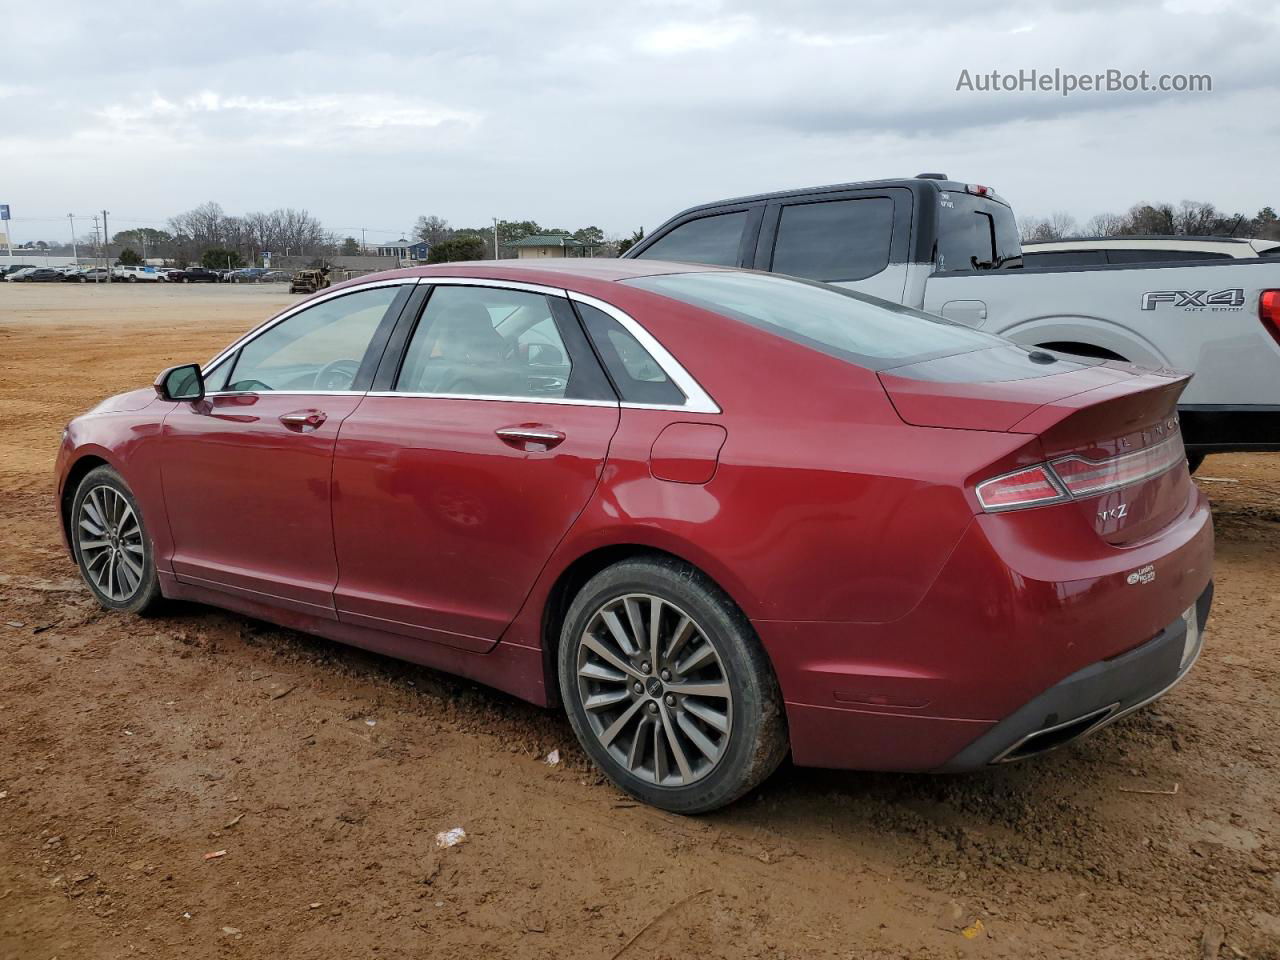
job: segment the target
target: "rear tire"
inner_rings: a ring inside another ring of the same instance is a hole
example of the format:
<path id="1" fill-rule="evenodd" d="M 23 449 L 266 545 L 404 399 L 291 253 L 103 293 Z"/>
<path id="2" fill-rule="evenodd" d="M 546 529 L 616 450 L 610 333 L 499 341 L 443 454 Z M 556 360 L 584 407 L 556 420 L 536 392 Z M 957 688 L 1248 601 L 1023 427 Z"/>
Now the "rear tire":
<path id="1" fill-rule="evenodd" d="M 789 749 L 782 699 L 773 671 L 749 621 L 723 591 L 696 569 L 671 557 L 622 561 L 596 575 L 579 591 L 566 614 L 557 657 L 560 689 L 572 727 L 585 751 L 615 785 L 643 802 L 675 813 L 698 814 L 725 806 L 756 787 L 775 770 Z"/>
<path id="2" fill-rule="evenodd" d="M 139 614 L 155 606 L 161 597 L 154 559 L 154 547 L 137 502 L 127 484 L 113 468 L 103 465 L 92 470 L 81 480 L 73 498 L 68 524 L 69 536 L 81 575 L 97 600 L 104 608 Z"/>

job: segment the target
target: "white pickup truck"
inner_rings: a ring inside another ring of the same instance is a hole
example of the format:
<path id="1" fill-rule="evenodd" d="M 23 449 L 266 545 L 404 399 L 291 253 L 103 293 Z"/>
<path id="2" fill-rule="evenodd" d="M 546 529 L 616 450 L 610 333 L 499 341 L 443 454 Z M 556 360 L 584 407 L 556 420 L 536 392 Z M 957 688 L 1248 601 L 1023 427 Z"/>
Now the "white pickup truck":
<path id="1" fill-rule="evenodd" d="M 938 173 L 914 178 L 838 185 L 752 196 L 701 205 L 677 214 L 624 256 L 732 265 L 779 272 L 838 285 L 930 312 L 1031 346 L 1196 373 L 1179 402 L 1182 431 L 1193 469 L 1208 452 L 1280 450 L 1280 258 L 1274 256 L 1150 262 L 1024 267 L 1015 217 L 1007 203 L 985 186 L 950 181 Z"/>

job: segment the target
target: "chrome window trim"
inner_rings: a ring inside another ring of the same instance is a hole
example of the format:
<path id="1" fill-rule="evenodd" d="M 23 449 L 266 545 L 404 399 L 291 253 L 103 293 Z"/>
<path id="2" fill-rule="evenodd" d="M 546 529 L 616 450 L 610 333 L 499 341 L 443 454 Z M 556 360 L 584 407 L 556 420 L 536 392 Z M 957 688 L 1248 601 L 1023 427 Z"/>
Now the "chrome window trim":
<path id="1" fill-rule="evenodd" d="M 221 391 L 207 391 L 204 397 L 253 396 L 265 397 L 272 396 L 365 396 L 365 391 L 315 390 L 225 390 Z"/>
<path id="2" fill-rule="evenodd" d="M 683 405 L 651 404 L 628 402 L 621 405 L 627 408 L 668 410 L 675 411 L 720 414 L 722 410 L 696 380 L 653 335 L 631 316 L 603 300 L 573 291 L 566 291 L 569 299 L 597 308 L 614 319 L 622 326 L 648 351 L 664 372 L 687 398 Z"/>
<path id="3" fill-rule="evenodd" d="M 476 277 L 458 277 L 424 276 L 416 278 L 419 284 L 426 285 L 442 284 L 457 286 L 479 286 L 522 291 L 565 298 L 569 293 L 563 288 L 541 284 Z"/>
<path id="4" fill-rule="evenodd" d="M 384 391 L 369 391 L 367 397 L 483 401 L 503 401 L 508 402 L 617 408 L 621 405 L 615 400 L 601 400 L 570 398 L 559 398 L 543 396 L 464 394 L 446 393 Z"/>
<path id="5" fill-rule="evenodd" d="M 219 365 L 249 342 L 264 334 L 278 324 L 303 311 L 320 303 L 354 293 L 385 287 L 418 283 L 419 277 L 401 277 L 361 284 L 351 287 L 343 287 L 304 301 L 270 318 L 244 334 L 205 364 L 201 371 L 202 377 L 207 379 Z M 206 395 L 220 395 L 232 392 L 244 393 L 246 391 L 217 391 Z M 284 391 L 259 391 L 261 392 L 282 393 Z"/>

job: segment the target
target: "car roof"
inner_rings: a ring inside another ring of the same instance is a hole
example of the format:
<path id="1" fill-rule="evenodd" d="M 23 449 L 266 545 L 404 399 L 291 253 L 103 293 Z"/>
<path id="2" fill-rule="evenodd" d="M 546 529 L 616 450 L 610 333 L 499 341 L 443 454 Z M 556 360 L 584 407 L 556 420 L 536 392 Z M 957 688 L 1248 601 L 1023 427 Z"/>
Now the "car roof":
<path id="1" fill-rule="evenodd" d="M 653 260 L 629 260 L 609 258 L 530 258 L 530 259 L 467 261 L 406 268 L 361 276 L 334 286 L 341 287 L 400 277 L 468 277 L 501 281 L 536 283 L 553 286 L 575 286 L 575 281 L 598 282 L 620 281 L 640 277 L 679 273 L 707 272 L 734 269 L 714 265 Z"/>

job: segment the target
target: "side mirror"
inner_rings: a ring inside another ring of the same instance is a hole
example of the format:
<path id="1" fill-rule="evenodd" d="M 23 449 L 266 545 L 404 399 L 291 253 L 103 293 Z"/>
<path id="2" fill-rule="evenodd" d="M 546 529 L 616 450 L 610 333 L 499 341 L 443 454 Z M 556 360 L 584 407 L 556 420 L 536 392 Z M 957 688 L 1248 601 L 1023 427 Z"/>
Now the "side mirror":
<path id="1" fill-rule="evenodd" d="M 197 364 L 186 364 L 168 368 L 158 376 L 154 383 L 155 391 L 160 398 L 169 401 L 198 401 L 204 398 L 205 387 L 201 370 Z"/>

